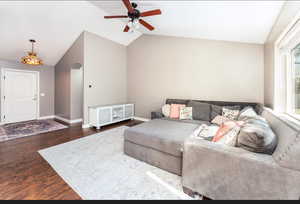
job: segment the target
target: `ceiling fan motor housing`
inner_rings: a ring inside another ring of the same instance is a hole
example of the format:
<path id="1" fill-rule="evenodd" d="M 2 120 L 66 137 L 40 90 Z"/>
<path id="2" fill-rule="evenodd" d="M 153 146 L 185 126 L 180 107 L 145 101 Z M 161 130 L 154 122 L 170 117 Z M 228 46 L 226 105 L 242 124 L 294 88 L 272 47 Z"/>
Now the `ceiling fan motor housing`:
<path id="1" fill-rule="evenodd" d="M 132 19 L 132 20 L 140 18 L 141 13 L 140 12 L 140 11 L 136 9 L 135 8 L 133 12 L 128 12 L 128 17 Z"/>
<path id="2" fill-rule="evenodd" d="M 141 14 L 139 10 L 136 9 L 138 5 L 135 3 L 131 3 L 132 7 L 134 8 L 133 12 L 128 12 L 128 17 L 132 19 L 132 20 L 137 19 L 139 18 Z"/>

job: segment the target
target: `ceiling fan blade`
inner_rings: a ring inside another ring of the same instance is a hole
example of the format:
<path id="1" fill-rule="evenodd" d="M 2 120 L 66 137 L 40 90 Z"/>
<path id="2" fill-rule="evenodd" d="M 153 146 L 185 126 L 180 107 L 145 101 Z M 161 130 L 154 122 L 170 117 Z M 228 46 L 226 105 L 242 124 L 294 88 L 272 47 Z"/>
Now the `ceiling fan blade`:
<path id="1" fill-rule="evenodd" d="M 134 10 L 134 9 L 131 4 L 130 1 L 131 0 L 122 0 L 125 6 L 129 12 L 133 12 Z"/>
<path id="2" fill-rule="evenodd" d="M 153 16 L 154 15 L 160 15 L 162 13 L 160 9 L 156 9 L 158 10 L 154 10 L 143 12 L 141 13 L 141 17 Z"/>
<path id="3" fill-rule="evenodd" d="M 151 31 L 154 30 L 154 27 L 145 21 L 141 19 L 139 19 L 139 22 L 144 26 Z"/>
<path id="4" fill-rule="evenodd" d="M 126 32 L 127 32 L 131 29 L 130 28 L 127 24 L 123 31 Z"/>
<path id="5" fill-rule="evenodd" d="M 104 16 L 105 19 L 120 18 L 128 18 L 128 16 L 124 15 L 120 15 L 118 16 Z"/>

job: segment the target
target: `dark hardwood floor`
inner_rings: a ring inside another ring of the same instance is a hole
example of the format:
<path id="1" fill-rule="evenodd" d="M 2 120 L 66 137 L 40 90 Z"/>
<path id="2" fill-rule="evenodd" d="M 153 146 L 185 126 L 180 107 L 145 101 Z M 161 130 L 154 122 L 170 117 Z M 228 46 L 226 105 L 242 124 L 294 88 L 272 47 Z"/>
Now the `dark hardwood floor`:
<path id="1" fill-rule="evenodd" d="M 52 132 L 0 143 L 0 199 L 5 200 L 11 199 L 16 200 L 30 200 L 34 199 L 43 200 L 79 200 L 81 199 L 56 173 L 45 160 L 41 157 L 37 151 L 46 148 L 80 138 L 93 134 L 124 125 L 131 126 L 141 123 L 140 121 L 127 121 L 104 127 L 99 131 L 95 129 L 82 129 L 80 124 L 75 125 L 65 129 Z"/>

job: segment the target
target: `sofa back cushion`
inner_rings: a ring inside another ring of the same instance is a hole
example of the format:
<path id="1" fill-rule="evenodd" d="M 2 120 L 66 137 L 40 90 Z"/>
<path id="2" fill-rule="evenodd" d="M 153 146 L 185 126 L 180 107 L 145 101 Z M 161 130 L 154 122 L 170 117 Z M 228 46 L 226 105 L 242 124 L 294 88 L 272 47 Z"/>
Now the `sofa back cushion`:
<path id="1" fill-rule="evenodd" d="M 239 102 L 218 101 L 211 101 L 197 100 L 179 99 L 167 99 L 166 102 L 166 104 L 182 104 L 186 105 L 191 101 L 204 103 L 209 104 L 211 105 L 210 118 L 211 119 L 207 121 L 209 121 L 213 120 L 217 115 L 222 115 L 222 110 L 223 106 L 236 106 L 236 105 L 241 107 L 241 110 L 246 107 L 249 106 L 253 108 L 258 114 L 261 114 L 263 110 L 263 105 L 257 103 Z"/>
<path id="2" fill-rule="evenodd" d="M 166 102 L 166 104 L 171 104 L 169 105 L 174 104 L 182 104 L 187 105 L 190 100 L 178 99 L 167 99 Z"/>
<path id="3" fill-rule="evenodd" d="M 275 114 L 272 110 L 265 108 L 262 115 L 269 123 L 272 129 L 278 138 L 278 144 L 273 156 L 274 159 L 280 166 L 296 170 L 300 170 L 300 143 L 299 128 L 291 123 L 281 118 L 282 117 Z"/>
<path id="4" fill-rule="evenodd" d="M 193 119 L 196 120 L 206 121 L 210 121 L 211 105 L 207 103 L 204 103 L 192 100 L 187 105 L 188 107 L 192 107 L 193 113 Z"/>

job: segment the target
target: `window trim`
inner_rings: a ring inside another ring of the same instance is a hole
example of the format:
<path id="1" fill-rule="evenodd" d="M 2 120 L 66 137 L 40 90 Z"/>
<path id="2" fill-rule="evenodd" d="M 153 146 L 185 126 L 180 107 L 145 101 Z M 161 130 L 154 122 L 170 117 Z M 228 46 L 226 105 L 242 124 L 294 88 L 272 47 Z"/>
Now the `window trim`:
<path id="1" fill-rule="evenodd" d="M 294 55 L 293 51 L 300 43 L 300 38 L 296 36 L 300 36 L 300 18 L 298 18 L 293 24 L 286 32 L 286 33 L 279 38 L 276 42 L 274 48 L 274 106 L 274 110 L 278 111 L 291 116 L 300 120 L 300 118 L 295 112 L 295 80 L 294 68 L 293 65 Z M 293 77 L 293 79 L 290 78 Z"/>

